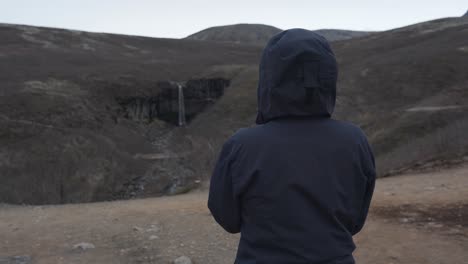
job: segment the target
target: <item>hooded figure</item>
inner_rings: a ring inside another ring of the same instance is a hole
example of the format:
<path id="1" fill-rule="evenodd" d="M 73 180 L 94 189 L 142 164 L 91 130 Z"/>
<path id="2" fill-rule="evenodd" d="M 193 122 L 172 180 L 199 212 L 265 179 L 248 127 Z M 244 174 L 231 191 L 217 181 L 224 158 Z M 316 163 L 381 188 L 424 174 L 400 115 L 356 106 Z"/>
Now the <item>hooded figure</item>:
<path id="1" fill-rule="evenodd" d="M 373 154 L 364 133 L 356 125 L 332 119 L 336 96 L 337 64 L 333 53 L 325 38 L 313 32 L 301 29 L 291 29 L 275 35 L 268 43 L 263 52 L 259 73 L 257 126 L 240 130 L 224 144 L 212 176 L 208 204 L 214 218 L 227 232 L 241 234 L 235 263 L 244 264 L 330 264 L 334 263 L 347 264 L 355 263 L 352 254 L 355 247 L 352 236 L 360 231 L 366 219 L 375 183 L 375 167 Z"/>

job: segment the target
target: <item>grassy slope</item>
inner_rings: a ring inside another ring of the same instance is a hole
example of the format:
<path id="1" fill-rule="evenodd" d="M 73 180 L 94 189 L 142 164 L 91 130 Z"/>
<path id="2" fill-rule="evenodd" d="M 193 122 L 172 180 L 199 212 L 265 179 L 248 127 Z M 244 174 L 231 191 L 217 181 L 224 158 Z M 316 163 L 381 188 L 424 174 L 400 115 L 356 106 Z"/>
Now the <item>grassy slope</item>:
<path id="1" fill-rule="evenodd" d="M 337 42 L 333 44 L 340 66 L 339 90 L 336 118 L 354 122 L 363 127 L 369 137 L 377 156 L 379 175 L 392 174 L 402 169 L 440 159 L 451 160 L 464 156 L 468 151 L 468 142 L 464 134 L 468 126 L 468 74 L 465 70 L 468 66 L 468 40 L 465 36 L 468 31 L 468 19 L 442 19 L 381 33 L 353 40 Z M 197 167 L 204 166 L 200 173 L 208 175 L 217 152 L 223 140 L 240 126 L 247 126 L 253 123 L 256 107 L 255 97 L 256 69 L 252 68 L 237 76 L 225 98 L 221 100 L 208 112 L 198 117 L 188 129 L 187 135 L 198 135 L 200 146 L 196 156 L 209 162 L 192 164 Z M 447 106 L 447 105 L 459 107 L 434 111 L 407 111 L 411 108 L 429 106 Z M 210 148 L 210 154 L 205 153 Z"/>

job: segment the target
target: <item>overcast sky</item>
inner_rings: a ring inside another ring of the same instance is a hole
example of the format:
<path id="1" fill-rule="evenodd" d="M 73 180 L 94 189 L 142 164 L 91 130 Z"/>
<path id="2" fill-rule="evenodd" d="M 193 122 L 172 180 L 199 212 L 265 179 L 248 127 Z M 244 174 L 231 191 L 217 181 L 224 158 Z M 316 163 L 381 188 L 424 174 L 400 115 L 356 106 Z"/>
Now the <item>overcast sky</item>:
<path id="1" fill-rule="evenodd" d="M 272 25 L 283 29 L 298 27 L 310 29 L 332 28 L 362 30 L 384 30 L 438 18 L 460 16 L 468 10 L 468 0 L 328 0 L 324 1 L 302 0 L 199 0 L 195 1 L 169 0 L 10 0 L 0 0 L 0 22 L 74 29 L 97 32 L 102 32 L 159 37 L 179 38 L 212 26 L 240 23 L 258 23 Z"/>

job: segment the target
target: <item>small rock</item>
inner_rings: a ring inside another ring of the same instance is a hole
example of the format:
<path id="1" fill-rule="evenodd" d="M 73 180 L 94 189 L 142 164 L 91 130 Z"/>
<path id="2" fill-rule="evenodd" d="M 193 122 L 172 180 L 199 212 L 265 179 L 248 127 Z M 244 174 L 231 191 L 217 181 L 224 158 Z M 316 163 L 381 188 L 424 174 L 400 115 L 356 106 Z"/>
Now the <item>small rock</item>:
<path id="1" fill-rule="evenodd" d="M 160 228 L 159 227 L 155 225 L 151 225 L 150 228 L 146 229 L 146 232 L 159 232 Z"/>
<path id="2" fill-rule="evenodd" d="M 137 226 L 134 226 L 133 229 L 133 231 L 138 232 L 142 232 L 143 230 L 143 229 Z"/>
<path id="3" fill-rule="evenodd" d="M 31 263 L 31 257 L 29 256 L 12 256 L 14 257 L 10 257 L 4 258 L 0 257 L 0 264 L 4 264 L 2 263 L 9 264 L 27 264 Z"/>
<path id="4" fill-rule="evenodd" d="M 436 228 L 440 228 L 443 227 L 443 224 L 436 223 L 432 222 L 430 222 L 426 224 L 430 227 Z"/>
<path id="5" fill-rule="evenodd" d="M 450 235 L 455 235 L 463 233 L 460 231 L 462 230 L 451 228 L 453 229 L 448 230 L 446 233 Z"/>
<path id="6" fill-rule="evenodd" d="M 17 256 L 13 257 L 13 263 L 18 264 L 26 264 L 31 262 L 31 257 L 29 256 Z"/>
<path id="7" fill-rule="evenodd" d="M 400 222 L 405 223 L 407 223 L 411 220 L 408 218 L 400 218 Z"/>
<path id="8" fill-rule="evenodd" d="M 149 240 L 153 240 L 158 239 L 160 238 L 156 235 L 151 235 L 149 238 Z"/>
<path id="9" fill-rule="evenodd" d="M 190 258 L 189 258 L 186 256 L 182 256 L 174 260 L 173 264 L 193 264 L 193 263 Z"/>
<path id="10" fill-rule="evenodd" d="M 127 249 L 120 249 L 120 253 L 121 255 L 126 254 L 130 251 L 132 250 L 129 248 L 125 248 Z"/>
<path id="11" fill-rule="evenodd" d="M 73 246 L 73 249 L 85 250 L 94 249 L 95 247 L 95 245 L 91 243 L 83 242 L 76 244 Z"/>

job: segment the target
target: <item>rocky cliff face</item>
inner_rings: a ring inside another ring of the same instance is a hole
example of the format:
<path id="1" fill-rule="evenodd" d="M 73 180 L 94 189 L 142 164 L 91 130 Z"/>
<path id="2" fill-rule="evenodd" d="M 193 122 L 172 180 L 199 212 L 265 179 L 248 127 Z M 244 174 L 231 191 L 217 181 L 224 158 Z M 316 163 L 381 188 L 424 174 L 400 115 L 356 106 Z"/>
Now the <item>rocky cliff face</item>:
<path id="1" fill-rule="evenodd" d="M 119 97 L 117 100 L 121 107 L 119 111 L 119 115 L 131 120 L 136 121 L 149 123 L 157 119 L 165 121 L 172 124 L 177 125 L 179 120 L 179 111 L 180 107 L 179 94 L 179 85 L 181 85 L 183 92 L 183 101 L 185 108 L 185 120 L 190 121 L 198 114 L 205 110 L 208 106 L 212 104 L 224 94 L 224 89 L 229 85 L 230 81 L 222 78 L 215 78 L 207 79 L 192 79 L 184 83 L 170 82 L 172 81 L 158 82 L 155 94 L 147 96 L 141 96 Z"/>
<path id="2" fill-rule="evenodd" d="M 157 107 L 158 107 L 158 96 L 151 96 L 149 97 L 137 97 L 117 98 L 118 103 L 123 107 L 120 110 L 120 114 L 125 118 L 137 121 L 141 121 L 150 122 L 154 120 L 154 119 L 158 117 Z"/>

